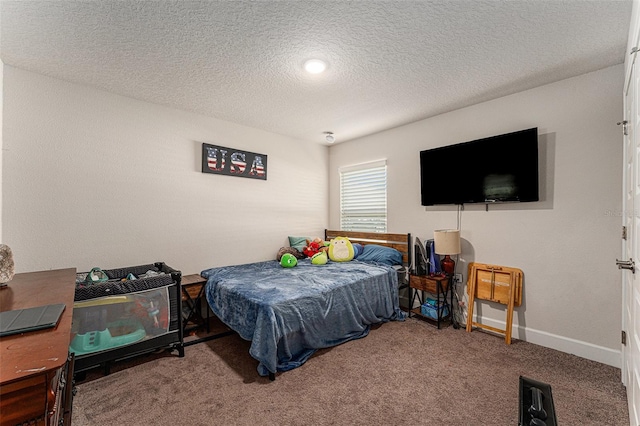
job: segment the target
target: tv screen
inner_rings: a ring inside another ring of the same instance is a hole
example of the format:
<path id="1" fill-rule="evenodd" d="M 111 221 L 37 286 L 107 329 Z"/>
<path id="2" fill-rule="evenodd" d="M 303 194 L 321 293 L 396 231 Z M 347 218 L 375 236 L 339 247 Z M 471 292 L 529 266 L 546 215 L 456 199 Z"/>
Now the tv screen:
<path id="1" fill-rule="evenodd" d="M 539 200 L 538 183 L 538 146 L 537 127 L 524 130 L 463 143 L 421 151 L 420 156 L 421 195 L 422 205 L 427 206 L 446 204 L 487 203 L 508 202 L 530 202 Z"/>

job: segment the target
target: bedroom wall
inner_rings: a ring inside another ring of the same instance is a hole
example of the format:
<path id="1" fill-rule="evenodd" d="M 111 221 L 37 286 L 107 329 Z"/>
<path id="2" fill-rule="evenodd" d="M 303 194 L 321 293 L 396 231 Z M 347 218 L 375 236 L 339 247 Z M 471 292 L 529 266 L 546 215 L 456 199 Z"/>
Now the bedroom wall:
<path id="1" fill-rule="evenodd" d="M 2 227 L 2 192 L 3 170 L 3 154 L 4 150 L 3 141 L 3 111 L 4 97 L 3 93 L 4 81 L 4 65 L 0 60 L 0 243 L 4 242 L 3 238 Z"/>
<path id="2" fill-rule="evenodd" d="M 288 244 L 287 235 L 322 235 L 328 216 L 328 153 L 326 147 L 194 114 L 144 102 L 6 66 L 4 72 L 4 167 L 2 171 L 3 241 L 13 249 L 17 272 L 72 267 L 85 271 L 95 266 L 111 268 L 163 261 L 186 274 L 197 273 L 209 267 L 272 259 L 280 247 Z M 203 142 L 265 154 L 269 157 L 267 181 L 201 173 L 201 146 Z"/>
<path id="3" fill-rule="evenodd" d="M 475 261 L 521 268 L 524 273 L 523 305 L 515 310 L 514 337 L 620 367 L 621 278 L 614 261 L 621 254 L 622 135 L 616 123 L 622 119 L 623 65 L 609 68 L 448 113 L 358 140 L 332 146 L 329 150 L 330 212 L 330 227 L 339 227 L 339 167 L 384 158 L 388 161 L 388 231 L 393 232 L 410 232 L 423 240 L 431 238 L 434 229 L 457 228 L 457 206 L 424 207 L 420 206 L 419 154 L 421 150 L 534 127 L 539 129 L 541 201 L 535 203 L 507 204 L 496 206 L 465 206 L 461 214 L 462 253 L 456 269 L 466 277 L 468 264 Z M 484 303 L 478 311 L 483 323 L 505 329 L 505 311 Z M 465 173 L 457 168 L 452 158 L 452 173 Z M 446 183 L 446 176 L 441 176 L 439 182 Z M 465 291 L 459 286 L 459 295 Z"/>
<path id="4" fill-rule="evenodd" d="M 2 222 L 2 182 L 3 168 L 2 163 L 3 165 L 2 155 L 4 150 L 3 143 L 3 110 L 4 98 L 3 94 L 4 80 L 4 64 L 0 59 L 0 243 L 3 243 Z M 1 36 L 0 37 L 0 47 L 1 45 Z M 0 16 L 0 24 L 2 20 Z"/>

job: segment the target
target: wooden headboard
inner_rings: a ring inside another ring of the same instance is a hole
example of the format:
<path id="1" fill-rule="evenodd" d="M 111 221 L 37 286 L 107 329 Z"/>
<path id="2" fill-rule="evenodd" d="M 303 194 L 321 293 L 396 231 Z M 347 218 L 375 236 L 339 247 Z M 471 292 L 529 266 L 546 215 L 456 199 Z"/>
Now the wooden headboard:
<path id="1" fill-rule="evenodd" d="M 375 244 L 390 247 L 399 251 L 402 255 L 404 265 L 408 267 L 411 262 L 411 233 L 404 234 L 382 233 L 347 231 L 341 231 L 325 229 L 325 241 L 329 241 L 336 237 L 347 237 L 352 243 L 367 244 Z"/>

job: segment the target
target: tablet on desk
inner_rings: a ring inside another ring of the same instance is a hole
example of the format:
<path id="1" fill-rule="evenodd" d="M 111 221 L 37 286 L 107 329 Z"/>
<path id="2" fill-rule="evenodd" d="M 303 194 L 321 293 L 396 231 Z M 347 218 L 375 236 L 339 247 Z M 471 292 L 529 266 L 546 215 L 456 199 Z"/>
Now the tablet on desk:
<path id="1" fill-rule="evenodd" d="M 0 312 L 0 337 L 55 327 L 59 321 L 61 315 L 65 308 L 65 304 L 53 304 L 43 306 Z"/>

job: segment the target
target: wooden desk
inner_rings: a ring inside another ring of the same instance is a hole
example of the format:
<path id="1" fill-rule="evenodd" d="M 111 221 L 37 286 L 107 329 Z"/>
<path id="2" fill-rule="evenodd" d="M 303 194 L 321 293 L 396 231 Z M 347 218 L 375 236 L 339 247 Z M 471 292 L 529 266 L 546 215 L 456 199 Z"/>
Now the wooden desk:
<path id="1" fill-rule="evenodd" d="M 73 359 L 69 359 L 69 349 L 75 288 L 75 268 L 16 274 L 7 287 L 0 289 L 0 311 L 20 309 L 57 303 L 64 303 L 66 307 L 57 326 L 52 329 L 29 332 L 0 338 L 0 426 L 24 423 L 42 425 L 70 424 L 71 414 Z"/>

